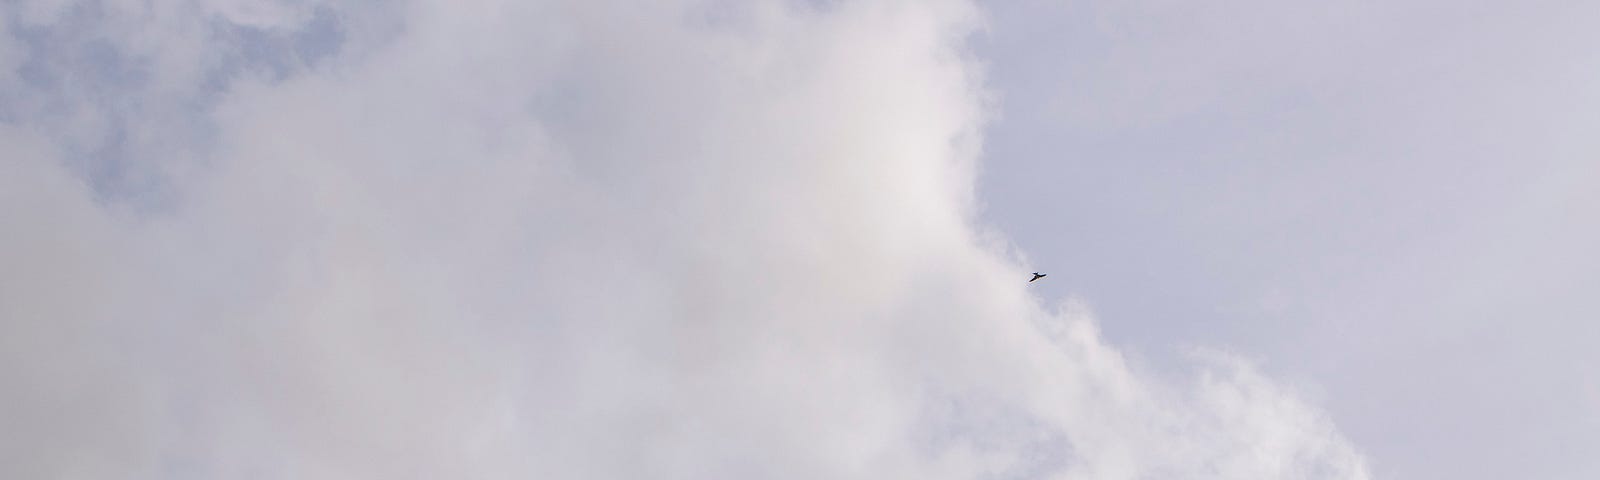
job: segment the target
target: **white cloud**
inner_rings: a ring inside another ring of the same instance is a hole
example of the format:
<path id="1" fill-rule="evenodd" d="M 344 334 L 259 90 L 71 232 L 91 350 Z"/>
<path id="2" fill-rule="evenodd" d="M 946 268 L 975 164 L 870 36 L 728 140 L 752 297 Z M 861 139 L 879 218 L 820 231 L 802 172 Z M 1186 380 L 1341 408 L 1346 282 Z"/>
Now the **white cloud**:
<path id="1" fill-rule="evenodd" d="M 122 128 L 160 132 L 202 125 L 205 133 L 159 137 L 186 143 L 126 142 L 119 156 L 160 160 L 119 166 L 162 178 L 159 205 L 100 193 L 82 179 L 116 158 L 71 169 L 71 140 L 25 115 L 5 126 L 0 289 L 0 387 L 14 402 L 3 417 L 5 477 L 288 478 L 1365 478 L 1364 462 L 1318 410 L 1226 355 L 1198 362 L 1197 382 L 1167 380 L 1128 366 L 1083 312 L 1048 312 L 1026 289 L 1024 268 L 1001 254 L 973 219 L 971 189 L 984 108 L 980 74 L 961 46 L 980 14 L 964 1 L 752 5 L 491 2 L 406 5 L 403 34 L 272 78 L 211 63 L 186 80 L 158 75 L 143 89 L 92 82 L 70 84 L 59 93 L 104 116 L 114 105 L 89 100 L 111 93 L 146 101 L 208 99 Z M 203 36 L 177 37 L 188 43 L 155 42 L 146 66 L 227 55 L 239 46 Z M 293 3 L 222 18 L 291 32 L 313 20 Z"/>

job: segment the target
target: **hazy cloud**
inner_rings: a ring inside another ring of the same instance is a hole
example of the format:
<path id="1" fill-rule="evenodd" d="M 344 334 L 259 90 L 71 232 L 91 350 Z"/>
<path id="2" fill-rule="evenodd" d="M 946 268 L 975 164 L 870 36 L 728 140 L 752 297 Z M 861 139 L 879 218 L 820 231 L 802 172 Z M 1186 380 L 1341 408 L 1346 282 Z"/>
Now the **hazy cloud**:
<path id="1" fill-rule="evenodd" d="M 0 98 L 45 97 L 17 105 L 0 128 L 0 226 L 0 385 L 9 401 L 0 422 L 0 470 L 6 477 L 269 478 L 1366 478 L 1363 460 L 1319 410 L 1225 353 L 1198 353 L 1190 378 L 1161 378 L 1127 364 L 1080 308 L 1057 309 L 1027 292 L 1026 268 L 974 219 L 972 187 L 986 107 L 981 73 L 963 44 L 982 18 L 968 2 L 714 3 L 507 2 L 404 3 L 385 10 L 294 2 L 8 3 L 5 87 Z M 18 80 L 31 65 L 51 74 Z"/>

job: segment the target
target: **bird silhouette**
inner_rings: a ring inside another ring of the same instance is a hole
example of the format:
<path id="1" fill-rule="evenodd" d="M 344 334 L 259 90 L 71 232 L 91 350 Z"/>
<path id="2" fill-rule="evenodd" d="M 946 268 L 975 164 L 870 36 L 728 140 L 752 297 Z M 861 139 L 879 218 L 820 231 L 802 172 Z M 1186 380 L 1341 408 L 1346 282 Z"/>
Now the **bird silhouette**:
<path id="1" fill-rule="evenodd" d="M 1042 274 L 1037 272 L 1033 272 L 1033 277 L 1029 280 L 1029 284 L 1037 280 L 1046 276 L 1048 276 L 1046 274 Z"/>

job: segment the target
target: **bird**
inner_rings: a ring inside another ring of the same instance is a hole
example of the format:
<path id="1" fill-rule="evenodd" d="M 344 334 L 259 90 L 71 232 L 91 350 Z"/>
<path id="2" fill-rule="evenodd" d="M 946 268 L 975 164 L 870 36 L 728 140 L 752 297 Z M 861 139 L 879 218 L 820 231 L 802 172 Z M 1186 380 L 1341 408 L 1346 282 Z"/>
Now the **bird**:
<path id="1" fill-rule="evenodd" d="M 1033 277 L 1029 280 L 1029 284 L 1037 280 L 1046 276 L 1048 276 L 1046 274 L 1042 274 L 1037 272 L 1033 272 Z"/>

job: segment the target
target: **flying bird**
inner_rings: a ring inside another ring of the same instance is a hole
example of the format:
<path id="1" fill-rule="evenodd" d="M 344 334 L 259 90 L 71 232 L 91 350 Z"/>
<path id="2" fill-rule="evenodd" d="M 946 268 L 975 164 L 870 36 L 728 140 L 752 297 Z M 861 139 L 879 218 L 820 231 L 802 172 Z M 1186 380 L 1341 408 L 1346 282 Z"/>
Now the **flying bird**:
<path id="1" fill-rule="evenodd" d="M 1048 276 L 1046 274 L 1042 274 L 1037 272 L 1033 272 L 1033 277 L 1029 280 L 1029 284 L 1037 280 L 1046 276 Z"/>

